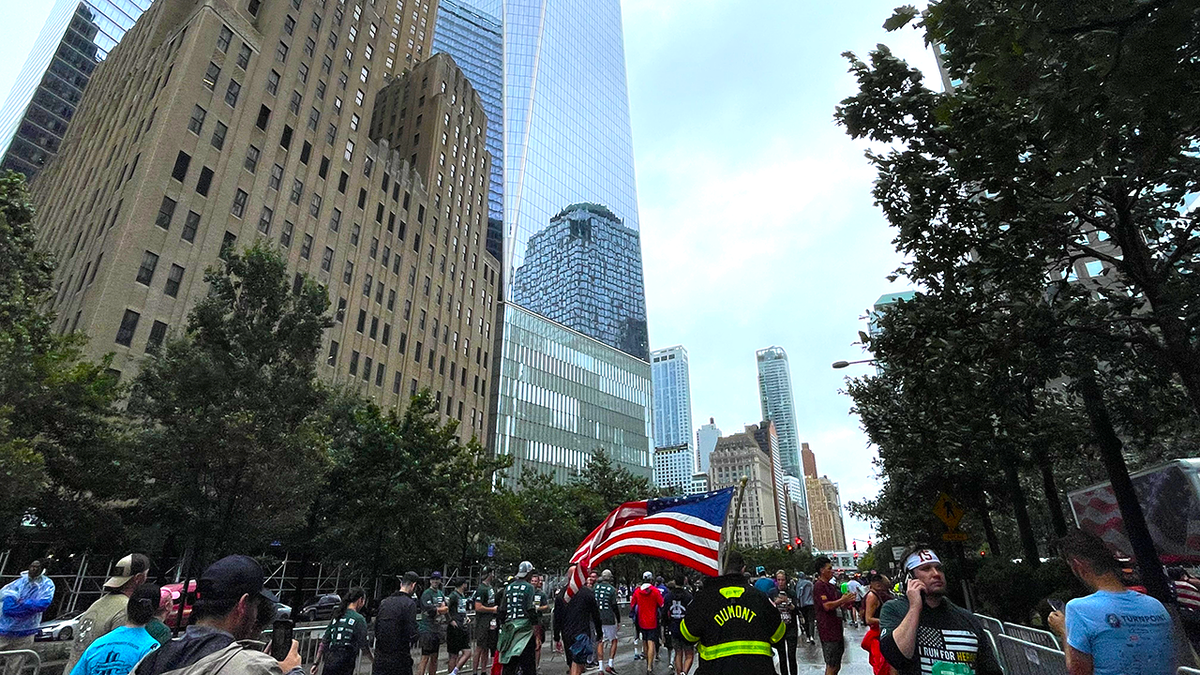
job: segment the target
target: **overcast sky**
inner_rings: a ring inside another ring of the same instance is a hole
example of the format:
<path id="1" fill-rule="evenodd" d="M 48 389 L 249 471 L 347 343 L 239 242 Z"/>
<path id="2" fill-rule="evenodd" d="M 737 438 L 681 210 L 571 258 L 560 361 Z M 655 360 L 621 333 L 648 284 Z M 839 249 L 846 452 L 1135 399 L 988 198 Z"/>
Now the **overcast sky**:
<path id="1" fill-rule="evenodd" d="M 694 422 L 698 426 L 712 417 L 726 434 L 760 419 L 754 351 L 775 344 L 789 353 L 800 436 L 816 453 L 819 471 L 840 484 L 843 502 L 870 496 L 877 490 L 870 449 L 840 390 L 845 375 L 866 370 L 833 371 L 831 362 L 863 357 L 854 343 L 866 323 L 859 318 L 880 294 L 905 289 L 884 278 L 900 263 L 891 245 L 892 234 L 869 196 L 873 174 L 862 155 L 866 145 L 850 141 L 831 119 L 836 103 L 856 90 L 840 52 L 851 50 L 863 56 L 880 41 L 933 77 L 934 59 L 913 30 L 888 35 L 881 27 L 897 0 L 860 0 L 852 4 L 793 0 L 623 0 L 651 348 L 683 344 L 690 354 Z M 7 45 L 0 67 L 0 100 L 6 95 L 50 9 L 50 0 L 1 0 L 0 44 Z M 848 521 L 847 537 L 868 538 L 868 524 Z"/>

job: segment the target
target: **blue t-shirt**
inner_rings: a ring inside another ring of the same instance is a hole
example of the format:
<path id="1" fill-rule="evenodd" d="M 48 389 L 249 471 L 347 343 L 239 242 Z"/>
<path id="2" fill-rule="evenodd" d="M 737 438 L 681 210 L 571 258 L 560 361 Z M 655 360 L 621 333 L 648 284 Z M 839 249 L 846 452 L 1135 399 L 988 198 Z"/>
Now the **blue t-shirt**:
<path id="1" fill-rule="evenodd" d="M 1088 596 L 1069 601 L 1066 607 L 1066 626 L 1069 645 L 1078 651 L 1092 655 L 1095 675 L 1169 675 L 1174 672 L 1174 654 L 1171 639 L 1171 619 L 1163 605 L 1152 597 L 1131 590 L 1123 592 L 1098 591 Z"/>
<path id="2" fill-rule="evenodd" d="M 122 626 L 98 638 L 89 645 L 69 675 L 128 675 L 141 658 L 159 646 L 158 641 L 143 627 Z"/>

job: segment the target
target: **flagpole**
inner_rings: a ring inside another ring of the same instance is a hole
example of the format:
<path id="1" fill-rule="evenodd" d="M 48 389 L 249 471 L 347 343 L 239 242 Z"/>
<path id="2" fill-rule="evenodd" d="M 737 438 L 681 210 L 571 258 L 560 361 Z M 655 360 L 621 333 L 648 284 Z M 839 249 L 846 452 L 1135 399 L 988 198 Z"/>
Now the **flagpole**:
<path id="1" fill-rule="evenodd" d="M 740 518 L 742 505 L 744 497 L 744 491 L 748 482 L 748 476 L 744 475 L 740 480 L 734 513 L 733 524 L 730 536 L 726 541 L 726 546 L 721 555 L 721 569 L 718 570 L 718 576 L 725 572 L 724 568 L 728 553 L 728 545 L 733 543 L 732 539 L 736 534 Z"/>

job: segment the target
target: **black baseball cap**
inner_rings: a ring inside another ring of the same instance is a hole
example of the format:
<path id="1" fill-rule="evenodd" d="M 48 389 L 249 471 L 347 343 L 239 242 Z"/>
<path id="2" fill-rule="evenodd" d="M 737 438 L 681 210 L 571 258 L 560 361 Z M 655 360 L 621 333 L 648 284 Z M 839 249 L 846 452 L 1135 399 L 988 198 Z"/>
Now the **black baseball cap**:
<path id="1" fill-rule="evenodd" d="M 250 557 L 243 555 L 232 555 L 221 559 L 209 566 L 202 574 L 197 587 L 200 598 L 207 600 L 235 600 L 244 595 L 260 595 L 273 602 L 277 602 L 276 596 L 264 588 L 264 574 L 260 565 Z"/>
<path id="2" fill-rule="evenodd" d="M 417 573 L 413 571 L 409 571 L 404 574 L 402 578 L 404 583 L 416 583 L 420 581 L 421 577 Z"/>

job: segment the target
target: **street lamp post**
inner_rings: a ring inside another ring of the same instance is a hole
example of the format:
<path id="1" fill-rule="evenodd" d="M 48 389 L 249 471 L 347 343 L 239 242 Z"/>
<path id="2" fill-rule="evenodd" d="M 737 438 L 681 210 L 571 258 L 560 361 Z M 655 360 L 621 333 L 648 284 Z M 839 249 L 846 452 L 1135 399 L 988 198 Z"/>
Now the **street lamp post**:
<path id="1" fill-rule="evenodd" d="M 877 359 L 862 359 L 864 360 L 847 361 L 843 360 L 835 361 L 832 365 L 832 369 L 842 369 L 851 365 L 860 364 L 874 363 Z"/>

